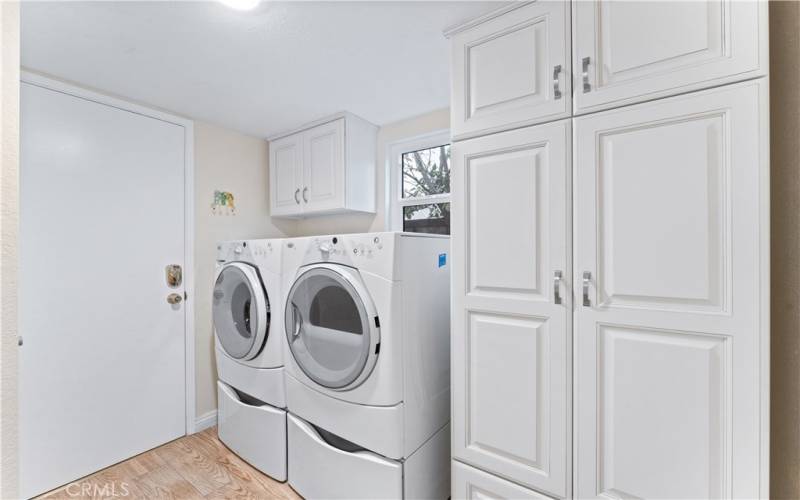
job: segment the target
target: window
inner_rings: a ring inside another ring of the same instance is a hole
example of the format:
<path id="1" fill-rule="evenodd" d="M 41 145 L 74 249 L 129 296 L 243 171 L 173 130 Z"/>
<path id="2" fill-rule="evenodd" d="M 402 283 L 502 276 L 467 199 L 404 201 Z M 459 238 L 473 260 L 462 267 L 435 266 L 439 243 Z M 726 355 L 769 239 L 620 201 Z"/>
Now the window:
<path id="1" fill-rule="evenodd" d="M 450 234 L 450 141 L 449 132 L 442 132 L 397 144 L 391 149 L 390 168 L 389 225 L 394 230 L 429 233 Z"/>

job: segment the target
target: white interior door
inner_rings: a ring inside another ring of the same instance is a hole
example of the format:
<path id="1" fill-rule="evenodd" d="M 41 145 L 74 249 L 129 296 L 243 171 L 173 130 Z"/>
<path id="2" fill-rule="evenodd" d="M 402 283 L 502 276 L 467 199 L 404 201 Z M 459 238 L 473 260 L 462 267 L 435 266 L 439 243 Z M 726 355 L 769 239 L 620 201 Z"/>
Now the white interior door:
<path id="1" fill-rule="evenodd" d="M 567 283 L 554 281 L 557 272 L 564 278 L 570 275 L 570 215 L 568 189 L 570 178 L 570 122 L 566 120 L 454 143 L 452 147 L 453 169 L 453 217 L 452 236 L 453 272 L 452 358 L 454 458 L 558 497 L 569 496 L 570 427 L 569 422 L 571 301 Z"/>
<path id="2" fill-rule="evenodd" d="M 271 204 L 271 215 L 296 215 L 302 213 L 303 209 L 301 197 L 303 172 L 303 134 L 296 134 L 270 142 Z"/>
<path id="3" fill-rule="evenodd" d="M 662 97 L 766 74 L 768 59 L 768 2 L 728 0 L 630 1 L 608 0 L 584 1 L 573 0 L 573 71 L 576 76 L 575 100 L 577 112 L 587 112 Z"/>
<path id="4" fill-rule="evenodd" d="M 575 230 L 576 350 L 576 498 L 756 498 L 766 494 L 766 402 L 768 382 L 767 275 L 768 254 L 765 235 L 768 230 L 766 89 L 764 81 L 755 81 L 575 119 Z M 585 293 L 582 273 L 589 273 Z"/>
<path id="5" fill-rule="evenodd" d="M 171 305 L 165 300 L 172 291 L 183 296 L 183 287 L 168 288 L 164 266 L 184 263 L 184 127 L 27 83 L 21 89 L 21 224 L 20 331 L 25 343 L 20 349 L 20 475 L 22 496 L 29 497 L 76 479 L 185 434 L 185 317 L 183 304 Z"/>
<path id="6" fill-rule="evenodd" d="M 339 119 L 313 128 L 305 132 L 303 140 L 304 148 L 304 168 L 302 198 L 305 211 L 322 211 L 344 207 L 344 119 Z"/>

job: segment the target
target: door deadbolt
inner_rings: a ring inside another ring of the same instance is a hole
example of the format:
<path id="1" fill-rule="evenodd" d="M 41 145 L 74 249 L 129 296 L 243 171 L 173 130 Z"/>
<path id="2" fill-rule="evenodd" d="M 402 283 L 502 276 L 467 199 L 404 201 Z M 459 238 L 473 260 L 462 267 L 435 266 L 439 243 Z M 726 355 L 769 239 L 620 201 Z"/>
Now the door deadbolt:
<path id="1" fill-rule="evenodd" d="M 179 304 L 182 302 L 183 298 L 180 294 L 174 293 L 172 293 L 167 296 L 167 302 L 170 304 Z"/>
<path id="2" fill-rule="evenodd" d="M 167 265 L 165 269 L 166 279 L 167 285 L 171 288 L 177 288 L 181 286 L 182 282 L 182 269 L 180 265 L 172 264 L 174 265 Z"/>

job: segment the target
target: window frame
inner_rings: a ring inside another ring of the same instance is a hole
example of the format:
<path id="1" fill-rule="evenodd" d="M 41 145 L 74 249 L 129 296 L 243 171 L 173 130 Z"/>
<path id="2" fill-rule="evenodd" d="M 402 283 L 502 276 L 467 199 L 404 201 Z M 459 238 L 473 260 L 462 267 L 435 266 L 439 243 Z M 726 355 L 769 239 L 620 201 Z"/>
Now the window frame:
<path id="1" fill-rule="evenodd" d="M 402 154 L 449 144 L 452 150 L 452 139 L 449 129 L 442 129 L 396 142 L 391 144 L 387 154 L 386 185 L 386 227 L 392 231 L 403 231 L 403 207 L 436 203 L 451 203 L 452 193 L 452 184 L 449 193 L 443 194 L 410 198 L 403 198 L 402 167 Z M 451 157 L 451 170 L 452 168 L 452 155 Z"/>

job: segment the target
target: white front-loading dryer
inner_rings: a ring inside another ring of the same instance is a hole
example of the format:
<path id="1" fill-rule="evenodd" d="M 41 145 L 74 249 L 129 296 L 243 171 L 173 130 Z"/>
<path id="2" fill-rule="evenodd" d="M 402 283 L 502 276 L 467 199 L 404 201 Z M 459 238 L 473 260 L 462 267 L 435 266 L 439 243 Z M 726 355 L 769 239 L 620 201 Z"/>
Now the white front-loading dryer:
<path id="1" fill-rule="evenodd" d="M 448 497 L 449 423 L 449 238 L 405 233 L 373 233 L 291 239 L 284 246 L 284 266 L 287 402 L 289 410 L 289 482 L 303 497 L 352 498 L 396 497 L 409 494 L 423 498 L 444 498 Z"/>
<path id="2" fill-rule="evenodd" d="M 283 313 L 281 287 L 281 239 L 222 242 L 218 245 L 217 268 L 212 296 L 212 314 L 214 327 L 218 378 L 218 432 L 220 440 L 238 455 L 263 472 L 280 481 L 286 480 L 286 406 L 283 358 L 285 339 L 283 332 Z"/>

